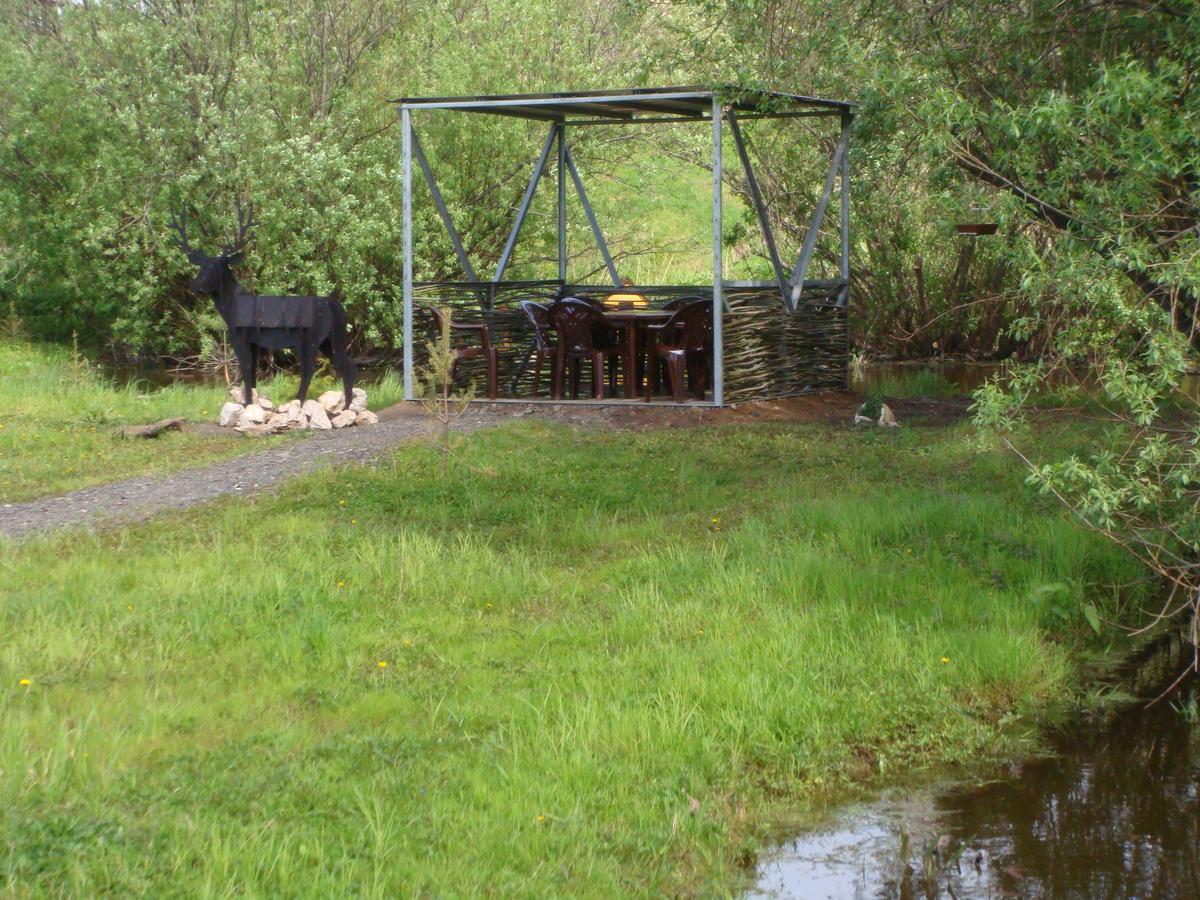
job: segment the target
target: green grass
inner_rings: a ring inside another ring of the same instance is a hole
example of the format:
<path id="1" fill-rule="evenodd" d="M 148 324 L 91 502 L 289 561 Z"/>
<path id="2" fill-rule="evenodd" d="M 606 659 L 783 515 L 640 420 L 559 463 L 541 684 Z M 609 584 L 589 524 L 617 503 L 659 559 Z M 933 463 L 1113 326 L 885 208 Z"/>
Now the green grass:
<path id="1" fill-rule="evenodd" d="M 1108 586 L 1132 580 L 1129 563 L 1028 493 L 1008 458 L 969 451 L 961 430 L 903 429 L 899 434 L 783 427 L 584 434 L 528 421 L 467 438 L 442 482 L 430 449 L 411 445 L 375 467 L 312 475 L 258 502 L 232 501 L 135 528 L 0 547 L 0 884 L 15 896 L 128 894 L 226 896 L 650 896 L 736 893 L 770 823 L 855 780 L 896 777 L 912 766 L 975 762 L 1028 749 L 1038 727 L 1078 688 L 1083 595 L 1116 615 Z"/>
<path id="2" fill-rule="evenodd" d="M 27 500 L 145 473 L 160 473 L 203 464 L 265 446 L 264 442 L 293 439 L 286 435 L 250 441 L 234 433 L 167 432 L 153 440 L 126 441 L 113 436 L 121 425 L 146 423 L 169 417 L 184 416 L 192 422 L 215 421 L 228 392 L 224 386 L 180 382 L 163 388 L 139 383 L 117 385 L 89 363 L 66 349 L 18 342 L 0 345 L 0 503 Z M 398 400 L 400 391 L 399 381 L 393 375 L 369 390 L 371 408 L 379 409 Z M 261 390 L 273 399 L 293 397 L 299 383 L 295 376 L 282 376 L 268 380 Z M 335 386 L 332 377 L 315 380 L 312 395 Z"/>
<path id="3" fill-rule="evenodd" d="M 950 381 L 942 373 L 929 369 L 914 369 L 910 371 L 902 371 L 897 368 L 874 374 L 867 380 L 865 389 L 872 393 L 886 398 L 947 397 L 962 395 L 970 391 Z"/>

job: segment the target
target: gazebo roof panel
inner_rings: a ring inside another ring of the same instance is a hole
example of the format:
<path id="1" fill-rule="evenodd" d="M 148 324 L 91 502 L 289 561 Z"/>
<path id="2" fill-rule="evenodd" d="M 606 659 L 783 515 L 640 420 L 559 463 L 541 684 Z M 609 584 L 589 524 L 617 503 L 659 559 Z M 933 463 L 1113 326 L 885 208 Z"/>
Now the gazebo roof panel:
<path id="1" fill-rule="evenodd" d="M 713 87 L 679 86 L 619 90 L 524 94 L 397 98 L 393 103 L 414 108 L 439 108 L 541 119 L 569 120 L 573 118 L 602 119 L 629 121 L 641 114 L 677 116 L 683 119 L 702 117 L 709 114 L 713 97 L 729 97 L 729 106 L 738 111 L 765 115 L 794 113 L 799 109 L 810 109 L 848 112 L 854 107 L 848 102 L 780 92 L 745 89 L 729 86 Z"/>

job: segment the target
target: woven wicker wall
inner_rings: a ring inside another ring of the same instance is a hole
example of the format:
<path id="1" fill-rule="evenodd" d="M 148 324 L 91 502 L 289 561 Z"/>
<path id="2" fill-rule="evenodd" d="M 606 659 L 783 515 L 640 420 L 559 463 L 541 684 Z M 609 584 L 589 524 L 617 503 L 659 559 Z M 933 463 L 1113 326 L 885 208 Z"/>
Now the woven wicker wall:
<path id="1" fill-rule="evenodd" d="M 723 319 L 725 400 L 729 403 L 791 395 L 826 389 L 844 389 L 847 385 L 848 350 L 846 309 L 832 303 L 837 289 L 816 293 L 806 292 L 796 313 L 790 314 L 783 309 L 778 289 L 728 289 L 724 295 L 730 309 Z"/>
<path id="2" fill-rule="evenodd" d="M 845 387 L 848 359 L 846 310 L 831 303 L 837 289 L 806 290 L 798 313 L 788 314 L 782 308 L 778 291 L 774 288 L 726 289 L 725 296 L 729 309 L 723 319 L 725 388 L 725 402 L 737 402 Z M 414 362 L 419 369 L 427 363 L 427 343 L 435 338 L 433 319 L 423 308 L 435 306 L 451 307 L 456 321 L 488 324 L 500 357 L 500 396 L 532 397 L 533 369 L 530 359 L 532 331 L 518 304 L 527 299 L 549 304 L 562 291 L 562 283 L 555 281 L 489 283 L 421 283 L 414 286 Z M 647 295 L 655 307 L 679 296 L 711 297 L 711 286 L 636 287 L 637 292 Z M 473 383 L 476 396 L 486 396 L 486 369 L 482 358 L 462 362 L 457 379 L 461 386 Z M 609 286 L 570 285 L 572 295 L 602 295 L 613 290 Z M 543 370 L 540 398 L 549 397 L 549 367 Z"/>
<path id="3" fill-rule="evenodd" d="M 501 398 L 512 396 L 513 377 L 517 376 L 515 396 L 531 397 L 533 384 L 532 364 L 522 372 L 531 348 L 532 330 L 518 303 L 526 299 L 544 303 L 553 302 L 562 286 L 559 281 L 475 283 L 425 283 L 414 285 L 414 363 L 419 371 L 428 361 L 427 345 L 435 338 L 435 324 L 426 309 L 435 306 L 452 308 L 455 321 L 473 324 L 486 323 L 499 352 L 499 386 Z M 458 369 L 456 380 L 460 388 L 473 383 L 475 396 L 487 397 L 486 363 L 481 357 L 462 361 Z M 547 366 L 542 377 L 541 396 L 548 397 L 549 373 Z"/>

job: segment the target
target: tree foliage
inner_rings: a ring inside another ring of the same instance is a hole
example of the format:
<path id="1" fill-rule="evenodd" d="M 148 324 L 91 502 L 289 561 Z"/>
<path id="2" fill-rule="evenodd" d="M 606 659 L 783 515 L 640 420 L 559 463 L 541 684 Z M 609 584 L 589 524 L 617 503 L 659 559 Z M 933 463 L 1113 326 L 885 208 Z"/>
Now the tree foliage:
<path id="1" fill-rule="evenodd" d="M 513 0 L 210 0 L 204 3 L 142 0 L 57 5 L 39 0 L 13 0 L 0 13 L 0 279 L 30 329 L 41 335 L 62 338 L 74 331 L 128 352 L 170 352 L 197 346 L 208 310 L 187 292 L 187 265 L 166 239 L 169 212 L 184 203 L 193 208 L 214 244 L 231 221 L 234 196 L 252 198 L 263 222 L 245 264 L 262 288 L 287 293 L 343 291 L 353 319 L 368 340 L 387 344 L 396 327 L 399 256 L 398 130 L 389 97 L 427 93 L 467 93 L 594 83 L 620 48 L 616 36 L 636 32 L 624 20 L 640 15 L 620 4 L 557 2 L 535 10 Z M 454 147 L 454 165 L 439 169 L 443 188 L 481 265 L 495 258 L 527 173 L 531 129 L 523 125 L 444 117 L 421 123 L 433 146 Z M 438 226 L 419 221 L 417 251 L 425 271 L 452 270 L 456 265 Z"/>

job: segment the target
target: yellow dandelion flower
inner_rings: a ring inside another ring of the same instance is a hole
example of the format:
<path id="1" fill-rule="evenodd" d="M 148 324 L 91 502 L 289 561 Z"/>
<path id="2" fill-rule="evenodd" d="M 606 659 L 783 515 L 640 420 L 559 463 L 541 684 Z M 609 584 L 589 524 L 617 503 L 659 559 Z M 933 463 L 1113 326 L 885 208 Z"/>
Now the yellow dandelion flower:
<path id="1" fill-rule="evenodd" d="M 719 517 L 715 515 L 711 517 L 711 522 L 715 525 L 719 524 Z"/>
<path id="2" fill-rule="evenodd" d="M 345 506 L 346 504 L 346 500 L 342 499 L 340 500 L 339 501 L 339 506 Z"/>
<path id="3" fill-rule="evenodd" d="M 358 524 L 358 520 L 356 518 L 352 518 L 351 520 L 351 524 L 354 525 Z"/>
<path id="4" fill-rule="evenodd" d="M 403 646 L 408 647 L 412 645 L 412 643 L 413 643 L 411 639 L 405 638 L 403 641 Z"/>
<path id="5" fill-rule="evenodd" d="M 490 602 L 486 602 L 485 604 L 485 608 L 490 609 L 492 608 L 492 603 Z"/>
<path id="6" fill-rule="evenodd" d="M 948 657 L 943 656 L 942 658 L 941 656 L 941 662 L 944 666 L 945 665 L 949 664 L 950 660 Z"/>
<path id="7" fill-rule="evenodd" d="M 345 582 L 341 580 L 340 579 L 337 583 L 337 587 L 340 589 L 345 587 Z"/>
<path id="8" fill-rule="evenodd" d="M 387 660 L 381 660 L 376 664 L 380 668 L 387 668 L 389 664 Z"/>
<path id="9" fill-rule="evenodd" d="M 23 678 L 19 680 L 19 685 L 27 687 L 31 685 L 31 680 L 28 678 Z"/>
<path id="10" fill-rule="evenodd" d="M 540 824 L 546 821 L 546 815 L 538 815 L 536 818 L 536 822 Z"/>

